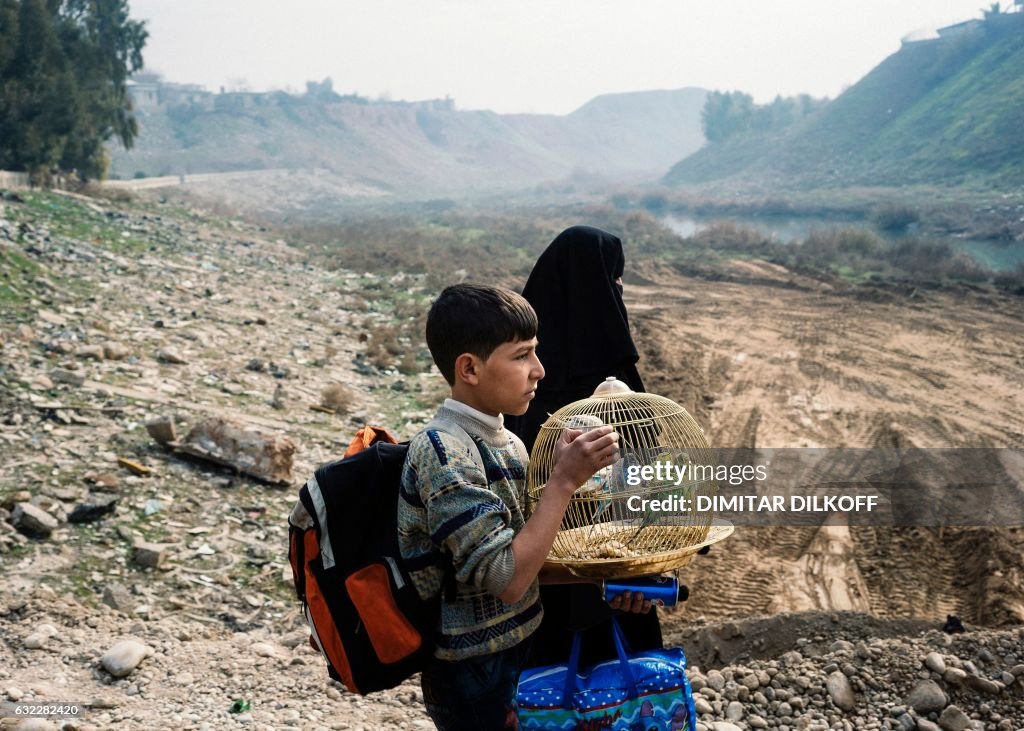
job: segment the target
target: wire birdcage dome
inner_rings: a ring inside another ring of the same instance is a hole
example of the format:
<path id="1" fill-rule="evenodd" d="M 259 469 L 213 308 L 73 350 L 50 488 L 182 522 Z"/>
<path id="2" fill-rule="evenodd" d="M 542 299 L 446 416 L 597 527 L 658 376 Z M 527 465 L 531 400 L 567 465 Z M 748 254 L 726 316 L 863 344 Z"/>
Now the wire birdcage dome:
<path id="1" fill-rule="evenodd" d="M 614 578 L 661 573 L 686 566 L 701 548 L 729 536 L 733 525 L 715 520 L 712 512 L 696 510 L 699 497 L 716 495 L 718 485 L 695 466 L 711 464 L 711 453 L 703 430 L 684 408 L 669 399 L 654 394 L 633 392 L 623 382 L 611 377 L 599 385 L 592 397 L 571 403 L 551 415 L 541 427 L 531 453 L 527 478 L 527 505 L 530 513 L 539 501 L 554 465 L 555 445 L 566 427 L 586 431 L 606 424 L 619 434 L 619 459 L 593 476 L 572 495 L 548 557 L 548 563 L 563 566 L 581 578 Z"/>

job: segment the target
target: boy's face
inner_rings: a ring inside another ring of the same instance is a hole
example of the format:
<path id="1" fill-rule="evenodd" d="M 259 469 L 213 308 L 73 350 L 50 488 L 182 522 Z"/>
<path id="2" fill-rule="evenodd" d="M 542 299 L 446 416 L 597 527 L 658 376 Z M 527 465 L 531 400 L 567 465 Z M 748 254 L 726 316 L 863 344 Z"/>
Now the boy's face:
<path id="1" fill-rule="evenodd" d="M 483 411 L 495 414 L 523 415 L 527 410 L 530 402 L 535 396 L 537 383 L 544 377 L 545 371 L 536 353 L 537 338 L 531 340 L 506 342 L 497 347 L 486 360 L 478 360 L 476 392 L 478 407 Z"/>

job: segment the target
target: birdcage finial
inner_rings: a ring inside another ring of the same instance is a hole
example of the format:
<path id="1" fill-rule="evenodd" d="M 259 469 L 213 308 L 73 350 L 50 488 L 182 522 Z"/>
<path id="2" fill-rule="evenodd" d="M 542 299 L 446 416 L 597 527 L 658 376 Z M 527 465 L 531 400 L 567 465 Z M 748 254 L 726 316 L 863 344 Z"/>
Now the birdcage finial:
<path id="1" fill-rule="evenodd" d="M 593 394 L 594 397 L 617 395 L 628 393 L 632 393 L 632 389 L 627 384 L 613 376 L 610 376 L 597 386 Z"/>

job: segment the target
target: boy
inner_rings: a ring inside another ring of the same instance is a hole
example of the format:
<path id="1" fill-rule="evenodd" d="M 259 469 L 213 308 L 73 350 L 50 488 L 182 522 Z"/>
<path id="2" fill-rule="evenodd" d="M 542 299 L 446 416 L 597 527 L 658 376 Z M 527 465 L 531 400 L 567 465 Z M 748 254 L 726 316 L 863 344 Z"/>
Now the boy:
<path id="1" fill-rule="evenodd" d="M 503 288 L 465 284 L 446 288 L 428 312 L 426 340 L 434 361 L 451 388 L 451 394 L 439 411 L 434 425 L 413 437 L 405 463 L 398 512 L 399 545 L 418 591 L 424 598 L 441 590 L 444 564 L 454 573 L 457 590 L 453 601 L 444 595 L 434 661 L 422 673 L 423 696 L 428 713 L 438 729 L 484 731 L 517 728 L 513 697 L 529 639 L 542 618 L 537 578 L 573 492 L 596 472 L 616 459 L 618 436 L 607 426 L 586 433 L 567 429 L 556 447 L 554 468 L 539 503 L 528 521 L 523 517 L 527 456 L 521 441 L 502 427 L 502 414 L 524 414 L 545 371 L 536 355 L 537 318 L 531 306 L 519 295 Z"/>

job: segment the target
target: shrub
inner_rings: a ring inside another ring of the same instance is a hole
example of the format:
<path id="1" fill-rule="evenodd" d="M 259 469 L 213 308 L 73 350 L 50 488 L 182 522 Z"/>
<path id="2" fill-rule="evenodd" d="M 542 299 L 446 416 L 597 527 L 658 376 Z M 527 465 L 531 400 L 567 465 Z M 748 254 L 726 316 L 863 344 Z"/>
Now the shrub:
<path id="1" fill-rule="evenodd" d="M 342 414 L 348 411 L 352 402 L 352 393 L 347 387 L 341 384 L 332 384 L 324 388 L 321 394 L 321 405 L 324 407 L 333 411 L 337 414 Z"/>
<path id="2" fill-rule="evenodd" d="M 910 225 L 920 221 L 920 214 L 917 209 L 906 204 L 888 203 L 875 208 L 871 216 L 874 223 L 881 229 L 885 231 L 905 231 Z"/>

